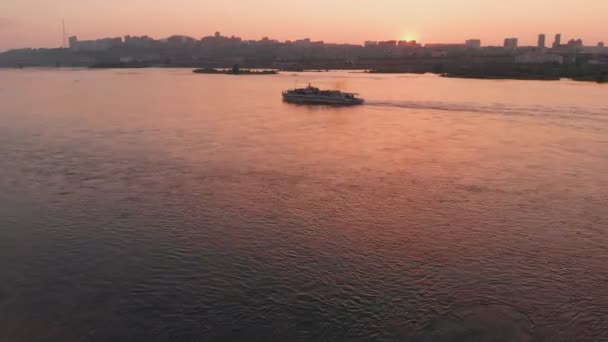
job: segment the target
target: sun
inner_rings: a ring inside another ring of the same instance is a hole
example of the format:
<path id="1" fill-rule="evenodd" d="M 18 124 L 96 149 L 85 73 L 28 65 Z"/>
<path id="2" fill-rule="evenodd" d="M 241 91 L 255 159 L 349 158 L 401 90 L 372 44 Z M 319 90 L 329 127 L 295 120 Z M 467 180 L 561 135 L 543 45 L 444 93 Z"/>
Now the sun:
<path id="1" fill-rule="evenodd" d="M 407 32 L 403 34 L 402 34 L 400 39 L 406 41 L 418 41 L 419 39 L 418 35 L 415 33 L 411 32 Z"/>

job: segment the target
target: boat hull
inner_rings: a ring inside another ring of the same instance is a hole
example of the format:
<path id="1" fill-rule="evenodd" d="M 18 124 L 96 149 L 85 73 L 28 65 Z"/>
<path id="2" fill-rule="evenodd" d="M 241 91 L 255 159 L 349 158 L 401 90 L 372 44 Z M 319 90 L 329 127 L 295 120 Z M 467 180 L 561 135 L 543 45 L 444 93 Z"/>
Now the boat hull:
<path id="1" fill-rule="evenodd" d="M 348 99 L 334 98 L 328 97 L 326 98 L 314 96 L 283 95 L 283 101 L 285 102 L 299 104 L 324 105 L 339 106 L 351 106 L 360 105 L 364 104 L 364 100 L 358 98 Z"/>

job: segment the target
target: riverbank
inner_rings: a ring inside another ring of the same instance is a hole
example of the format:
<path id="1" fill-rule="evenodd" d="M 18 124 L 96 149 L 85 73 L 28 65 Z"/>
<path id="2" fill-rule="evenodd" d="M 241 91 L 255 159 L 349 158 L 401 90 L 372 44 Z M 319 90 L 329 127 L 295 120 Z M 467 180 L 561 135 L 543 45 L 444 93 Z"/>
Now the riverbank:
<path id="1" fill-rule="evenodd" d="M 508 66 L 492 67 L 485 66 L 479 67 L 445 67 L 425 70 L 419 69 L 415 70 L 407 69 L 373 69 L 366 71 L 367 73 L 378 74 L 419 74 L 430 73 L 440 75 L 441 77 L 452 78 L 500 80 L 532 80 L 555 81 L 562 79 L 570 79 L 575 81 L 603 83 L 608 83 L 608 69 L 601 66 L 593 67 L 578 67 L 542 65 L 506 65 Z"/>

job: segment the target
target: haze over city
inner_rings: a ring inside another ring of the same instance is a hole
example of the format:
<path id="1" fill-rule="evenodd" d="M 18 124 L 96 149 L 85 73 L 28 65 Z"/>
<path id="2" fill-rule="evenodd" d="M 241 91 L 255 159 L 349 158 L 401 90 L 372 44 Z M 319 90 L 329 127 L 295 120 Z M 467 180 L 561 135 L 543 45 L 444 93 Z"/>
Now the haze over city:
<path id="1" fill-rule="evenodd" d="M 604 14 L 608 11 L 608 3 L 595 0 L 568 1 L 564 0 L 541 0 L 535 1 L 515 0 L 501 3 L 478 0 L 453 1 L 449 0 L 407 1 L 390 0 L 367 2 L 341 0 L 327 1 L 313 0 L 297 3 L 276 0 L 244 1 L 237 0 L 217 1 L 176 0 L 172 2 L 135 0 L 126 2 L 115 0 L 94 0 L 83 2 L 68 0 L 4 0 L 0 6 L 0 50 L 29 47 L 56 47 L 61 45 L 62 30 L 61 23 L 65 19 L 68 34 L 90 39 L 108 36 L 147 35 L 157 38 L 178 34 L 201 37 L 217 30 L 249 39 L 258 39 L 265 36 L 281 40 L 309 37 L 316 40 L 361 44 L 365 40 L 401 39 L 416 40 L 426 43 L 445 43 L 460 42 L 469 38 L 479 38 L 484 45 L 500 45 L 505 37 L 519 37 L 522 45 L 535 44 L 537 32 L 545 32 L 550 35 L 559 32 L 570 38 L 580 38 L 591 44 L 607 40 L 608 32 Z"/>

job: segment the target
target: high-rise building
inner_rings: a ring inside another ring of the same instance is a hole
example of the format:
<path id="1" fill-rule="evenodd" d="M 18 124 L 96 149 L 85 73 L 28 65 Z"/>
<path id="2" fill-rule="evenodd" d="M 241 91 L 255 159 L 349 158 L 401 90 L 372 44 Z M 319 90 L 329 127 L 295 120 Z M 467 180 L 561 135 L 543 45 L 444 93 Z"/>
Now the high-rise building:
<path id="1" fill-rule="evenodd" d="M 600 48 L 604 48 L 604 42 L 598 42 L 597 47 Z"/>
<path id="2" fill-rule="evenodd" d="M 538 39 L 538 43 L 537 47 L 540 49 L 544 49 L 546 45 L 546 38 L 545 34 L 539 34 Z"/>
<path id="3" fill-rule="evenodd" d="M 516 50 L 518 46 L 518 38 L 505 38 L 504 43 L 504 49 L 507 50 Z"/>
<path id="4" fill-rule="evenodd" d="M 72 49 L 77 49 L 78 41 L 78 37 L 76 36 L 73 36 L 69 37 L 69 48 Z"/>
<path id="5" fill-rule="evenodd" d="M 555 39 L 553 44 L 553 48 L 559 48 L 561 45 L 561 33 L 560 35 L 559 33 L 555 35 Z"/>
<path id="6" fill-rule="evenodd" d="M 476 49 L 482 48 L 481 47 L 481 41 L 478 39 L 470 39 L 465 41 L 465 46 L 469 48 Z"/>

